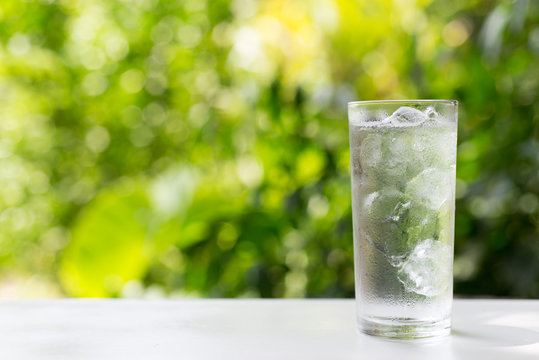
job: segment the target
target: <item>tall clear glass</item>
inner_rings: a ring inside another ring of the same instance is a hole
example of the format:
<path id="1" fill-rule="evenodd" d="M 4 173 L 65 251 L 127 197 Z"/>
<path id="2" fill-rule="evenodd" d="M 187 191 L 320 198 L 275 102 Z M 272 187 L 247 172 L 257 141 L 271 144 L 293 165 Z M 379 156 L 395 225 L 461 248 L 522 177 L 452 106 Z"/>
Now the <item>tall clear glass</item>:
<path id="1" fill-rule="evenodd" d="M 348 103 L 350 145 L 357 317 L 359 329 L 367 334 L 404 339 L 432 337 L 449 334 L 452 303 L 455 187 L 457 128 L 457 102 L 452 100 L 407 100 L 403 101 L 362 101 Z"/>

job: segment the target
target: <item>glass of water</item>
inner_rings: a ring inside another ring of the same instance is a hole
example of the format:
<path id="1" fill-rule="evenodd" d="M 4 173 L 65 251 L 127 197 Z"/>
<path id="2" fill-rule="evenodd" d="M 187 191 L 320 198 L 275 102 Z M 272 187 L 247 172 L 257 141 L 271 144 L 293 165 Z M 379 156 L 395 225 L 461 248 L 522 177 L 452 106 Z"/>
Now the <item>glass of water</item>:
<path id="1" fill-rule="evenodd" d="M 403 101 L 362 101 L 348 103 L 350 144 L 357 316 L 359 329 L 367 334 L 404 339 L 433 337 L 449 334 L 452 303 L 455 186 L 457 128 L 457 102 L 450 100 L 407 100 Z"/>

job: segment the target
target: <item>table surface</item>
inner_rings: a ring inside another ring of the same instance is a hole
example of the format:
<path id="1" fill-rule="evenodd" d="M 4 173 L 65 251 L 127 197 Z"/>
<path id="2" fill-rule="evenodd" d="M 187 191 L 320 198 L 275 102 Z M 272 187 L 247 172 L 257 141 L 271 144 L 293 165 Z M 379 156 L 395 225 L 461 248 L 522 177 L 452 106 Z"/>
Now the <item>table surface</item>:
<path id="1" fill-rule="evenodd" d="M 355 326 L 355 309 L 353 300 L 149 300 L 67 300 L 0 300 L 0 359 L 7 359 L 295 359 L 437 359 L 539 359 L 539 300 L 454 300 L 452 335 L 433 341 L 398 341 L 381 339 L 358 333 Z"/>

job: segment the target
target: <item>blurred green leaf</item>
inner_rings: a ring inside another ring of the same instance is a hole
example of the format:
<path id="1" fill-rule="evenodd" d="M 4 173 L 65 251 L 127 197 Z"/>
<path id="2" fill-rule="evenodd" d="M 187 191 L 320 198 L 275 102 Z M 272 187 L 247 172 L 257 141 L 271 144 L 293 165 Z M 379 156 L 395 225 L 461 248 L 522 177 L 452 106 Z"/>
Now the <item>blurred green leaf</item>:
<path id="1" fill-rule="evenodd" d="M 142 188 L 138 186 L 128 194 L 121 194 L 125 189 L 118 188 L 103 191 L 80 213 L 73 227 L 70 241 L 64 252 L 60 266 L 60 276 L 64 287 L 72 294 L 78 296 L 93 297 L 117 295 L 126 282 L 133 279 L 139 279 L 147 270 L 152 254 L 151 243 L 148 242 L 146 227 L 148 220 L 149 203 Z M 114 279 L 112 284 L 107 284 L 110 279 Z"/>

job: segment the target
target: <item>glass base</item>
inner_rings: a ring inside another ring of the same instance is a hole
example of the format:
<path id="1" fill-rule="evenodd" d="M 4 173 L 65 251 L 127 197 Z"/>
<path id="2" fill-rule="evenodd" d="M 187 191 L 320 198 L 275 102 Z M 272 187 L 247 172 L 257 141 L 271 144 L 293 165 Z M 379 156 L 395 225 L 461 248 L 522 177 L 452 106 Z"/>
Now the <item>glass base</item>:
<path id="1" fill-rule="evenodd" d="M 446 336 L 450 334 L 451 328 L 451 324 L 450 319 L 446 319 L 439 321 L 428 321 L 405 318 L 373 318 L 367 319 L 363 318 L 359 320 L 359 330 L 364 333 L 370 335 L 395 339 L 400 339 L 404 340 L 411 339 L 420 339 Z"/>

